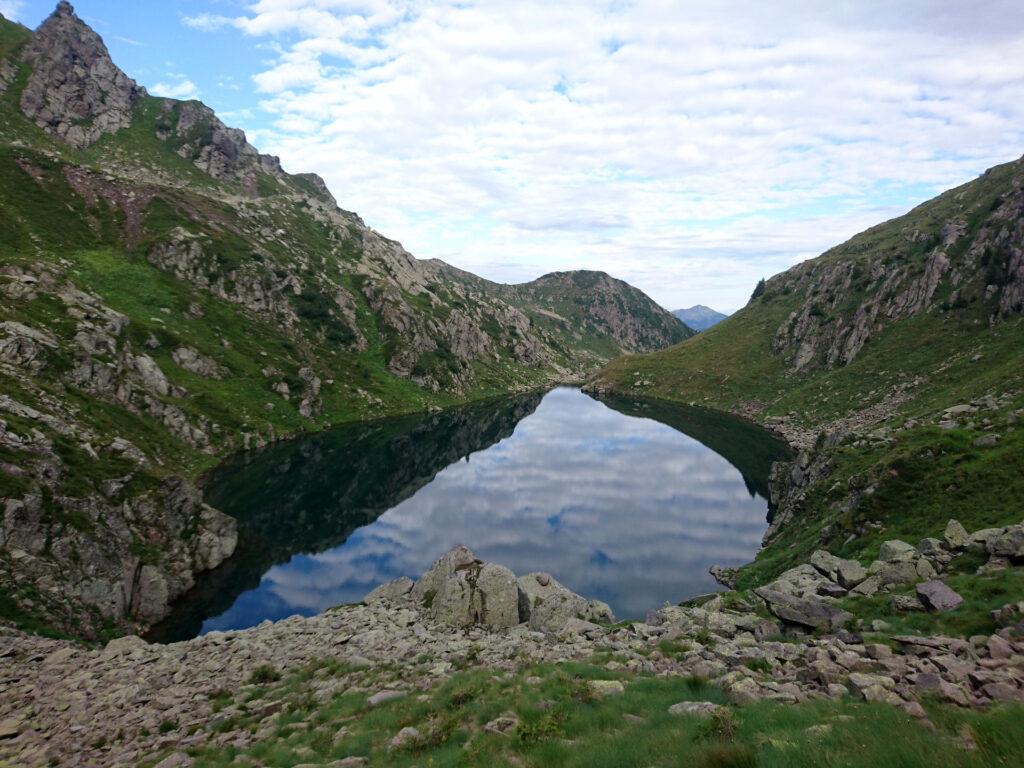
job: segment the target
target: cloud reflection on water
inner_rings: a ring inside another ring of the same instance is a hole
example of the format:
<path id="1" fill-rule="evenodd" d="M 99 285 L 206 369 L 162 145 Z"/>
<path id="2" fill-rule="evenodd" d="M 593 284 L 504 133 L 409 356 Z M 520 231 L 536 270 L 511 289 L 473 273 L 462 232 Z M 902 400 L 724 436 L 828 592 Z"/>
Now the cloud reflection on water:
<path id="1" fill-rule="evenodd" d="M 348 537 L 344 543 L 318 554 L 299 554 L 267 571 L 257 588 L 243 592 L 226 612 L 203 623 L 202 631 L 243 627 L 297 613 L 312 614 L 341 603 L 358 601 L 371 587 L 402 575 L 416 577 L 454 544 L 466 543 L 482 558 L 508 566 L 518 574 L 545 569 L 576 592 L 608 601 L 620 618 L 642 616 L 648 608 L 711 590 L 716 586 L 706 571 L 711 564 L 736 565 L 751 559 L 766 528 L 767 501 L 749 493 L 740 472 L 721 456 L 685 434 L 653 420 L 626 416 L 577 391 L 561 387 L 546 395 L 534 413 L 519 422 L 511 436 L 442 469 L 430 483 Z"/>

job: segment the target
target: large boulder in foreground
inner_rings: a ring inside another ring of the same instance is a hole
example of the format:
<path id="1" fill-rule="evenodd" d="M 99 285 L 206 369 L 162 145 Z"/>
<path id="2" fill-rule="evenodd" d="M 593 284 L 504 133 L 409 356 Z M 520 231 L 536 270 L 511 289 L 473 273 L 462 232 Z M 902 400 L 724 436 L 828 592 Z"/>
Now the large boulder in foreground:
<path id="1" fill-rule="evenodd" d="M 559 632 L 570 619 L 577 619 L 594 623 L 614 623 L 615 618 L 609 606 L 604 602 L 586 599 L 568 589 L 547 573 L 532 573 L 518 578 L 518 585 L 520 592 L 520 614 L 523 620 L 528 622 L 531 629 L 549 632 Z"/>
<path id="2" fill-rule="evenodd" d="M 519 595 L 515 574 L 503 566 L 477 561 L 454 571 L 444 580 L 432 602 L 430 610 L 432 617 L 439 623 L 460 627 L 479 625 L 496 629 L 513 627 L 520 623 L 519 606 Z"/>
<path id="3" fill-rule="evenodd" d="M 475 563 L 480 562 L 468 547 L 458 545 L 438 559 L 430 569 L 422 575 L 412 588 L 410 595 L 414 601 L 430 605 L 436 597 L 447 579 L 455 574 L 457 570 L 466 568 Z"/>
<path id="4" fill-rule="evenodd" d="M 614 622 L 615 618 L 609 606 L 601 601 L 588 600 L 573 592 L 546 573 L 532 573 L 518 579 L 508 568 L 480 560 L 466 546 L 458 545 L 438 559 L 415 583 L 406 576 L 379 586 L 365 596 L 363 602 L 368 605 L 384 601 L 394 603 L 411 603 L 427 611 L 431 619 L 439 623 L 457 627 L 484 626 L 494 629 L 509 628 L 528 622 L 530 629 L 553 633 L 563 632 L 568 625 L 593 627 L 598 623 Z"/>

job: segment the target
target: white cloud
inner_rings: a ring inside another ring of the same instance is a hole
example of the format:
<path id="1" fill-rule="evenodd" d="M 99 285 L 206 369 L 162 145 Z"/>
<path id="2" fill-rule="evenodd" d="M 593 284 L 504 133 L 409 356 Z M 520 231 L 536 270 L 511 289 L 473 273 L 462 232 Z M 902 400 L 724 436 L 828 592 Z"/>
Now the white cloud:
<path id="1" fill-rule="evenodd" d="M 149 90 L 153 95 L 168 98 L 187 100 L 198 98 L 199 91 L 196 85 L 188 79 L 179 79 L 174 82 L 164 82 L 158 83 L 150 87 Z"/>
<path id="2" fill-rule="evenodd" d="M 0 14 L 6 18 L 12 20 L 19 20 L 19 14 L 24 5 L 23 0 L 0 0 Z"/>
<path id="3" fill-rule="evenodd" d="M 497 280 L 528 279 L 550 269 L 601 268 L 633 282 L 667 306 L 706 304 L 729 310 L 743 304 L 759 276 L 771 274 L 990 166 L 1019 155 L 1024 145 L 1024 10 L 1018 3 L 923 0 L 812 5 L 798 1 L 768 4 L 642 0 L 630 3 L 378 0 L 259 0 L 240 18 L 199 16 L 185 22 L 203 30 L 229 25 L 250 36 L 272 38 L 278 53 L 254 81 L 275 121 L 254 138 L 294 170 L 318 170 L 343 204 L 421 257 L 439 257 Z"/>

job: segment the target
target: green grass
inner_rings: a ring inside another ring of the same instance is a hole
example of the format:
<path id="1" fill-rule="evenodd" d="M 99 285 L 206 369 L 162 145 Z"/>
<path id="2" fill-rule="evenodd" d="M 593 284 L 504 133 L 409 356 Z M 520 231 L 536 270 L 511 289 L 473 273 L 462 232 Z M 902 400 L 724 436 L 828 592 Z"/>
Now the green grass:
<path id="1" fill-rule="evenodd" d="M 503 766 L 645 768 L 695 766 L 850 767 L 1011 766 L 1024 761 L 1024 741 L 1020 737 L 1021 706 L 995 707 L 981 713 L 928 705 L 935 729 L 930 731 L 893 707 L 843 701 L 782 705 L 767 702 L 726 712 L 710 721 L 670 715 L 667 708 L 685 699 L 726 703 L 720 690 L 687 679 L 625 675 L 579 662 L 529 667 L 510 674 L 489 670 L 461 671 L 422 697 L 412 694 L 372 709 L 365 706 L 366 693 L 338 693 L 324 703 L 309 695 L 308 680 L 351 674 L 344 666 L 296 675 L 264 694 L 285 704 L 270 736 L 246 750 L 209 748 L 194 750 L 197 766 L 218 767 L 251 758 L 270 768 L 285 768 L 299 762 L 327 762 L 350 756 L 366 756 L 374 766 Z M 627 683 L 624 695 L 601 698 L 591 695 L 587 680 L 617 678 Z M 503 735 L 484 731 L 483 725 L 504 715 L 516 717 L 519 725 Z M 421 736 L 399 749 L 387 748 L 394 734 L 411 725 Z M 978 748 L 972 751 L 962 747 L 961 737 L 969 732 Z M 247 727 L 245 715 L 233 725 Z M 334 737 L 343 726 L 348 735 Z"/>

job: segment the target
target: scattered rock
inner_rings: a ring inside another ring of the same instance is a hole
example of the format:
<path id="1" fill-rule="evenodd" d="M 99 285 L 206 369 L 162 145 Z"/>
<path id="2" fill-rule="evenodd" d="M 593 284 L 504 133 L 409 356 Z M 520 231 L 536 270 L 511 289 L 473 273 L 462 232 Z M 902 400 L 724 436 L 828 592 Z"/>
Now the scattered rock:
<path id="1" fill-rule="evenodd" d="M 375 707 L 386 702 L 402 698 L 407 694 L 405 692 L 396 690 L 383 690 L 368 697 L 367 702 L 368 706 Z"/>
<path id="2" fill-rule="evenodd" d="M 620 680 L 589 680 L 588 685 L 593 694 L 600 698 L 620 695 L 625 692 L 625 686 Z"/>
<path id="3" fill-rule="evenodd" d="M 404 727 L 393 737 L 389 743 L 389 749 L 392 750 L 402 749 L 415 743 L 420 739 L 420 731 L 414 727 Z"/>
<path id="4" fill-rule="evenodd" d="M 963 598 L 943 582 L 936 580 L 917 585 L 916 591 L 918 598 L 927 609 L 940 612 L 952 610 L 960 606 L 963 602 Z"/>
<path id="5" fill-rule="evenodd" d="M 702 718 L 709 717 L 719 711 L 725 709 L 721 706 L 707 701 L 685 701 L 674 704 L 669 707 L 668 712 L 673 715 L 682 715 Z"/>

